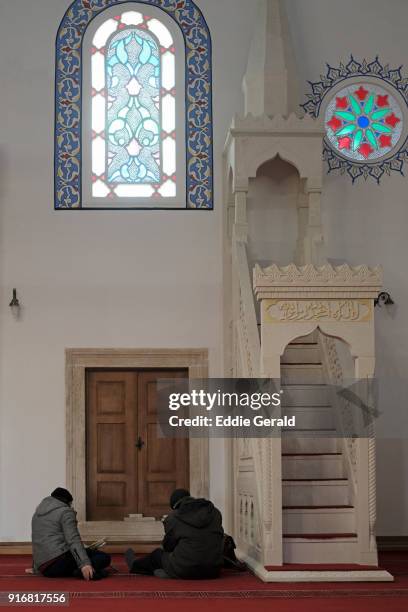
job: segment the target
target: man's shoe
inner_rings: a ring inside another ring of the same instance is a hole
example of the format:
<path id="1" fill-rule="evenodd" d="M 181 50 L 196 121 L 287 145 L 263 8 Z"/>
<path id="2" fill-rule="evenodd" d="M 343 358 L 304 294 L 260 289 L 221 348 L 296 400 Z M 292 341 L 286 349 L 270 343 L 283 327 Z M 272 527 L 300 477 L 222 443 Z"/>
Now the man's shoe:
<path id="1" fill-rule="evenodd" d="M 235 558 L 235 560 L 227 557 L 224 557 L 224 568 L 227 569 L 233 569 L 237 571 L 242 572 L 247 571 L 247 567 L 245 563 Z"/>
<path id="2" fill-rule="evenodd" d="M 156 578 L 165 579 L 171 579 L 171 577 L 163 570 L 165 569 L 158 569 L 154 571 L 154 575 Z"/>
<path id="3" fill-rule="evenodd" d="M 132 573 L 132 571 L 133 565 L 136 560 L 136 556 L 134 552 L 131 548 L 130 548 L 125 551 L 125 559 L 130 573 Z"/>
<path id="4" fill-rule="evenodd" d="M 246 571 L 247 568 L 245 563 L 241 562 L 235 555 L 236 544 L 231 536 L 226 535 L 224 538 L 224 567 L 234 569 L 238 571 Z"/>

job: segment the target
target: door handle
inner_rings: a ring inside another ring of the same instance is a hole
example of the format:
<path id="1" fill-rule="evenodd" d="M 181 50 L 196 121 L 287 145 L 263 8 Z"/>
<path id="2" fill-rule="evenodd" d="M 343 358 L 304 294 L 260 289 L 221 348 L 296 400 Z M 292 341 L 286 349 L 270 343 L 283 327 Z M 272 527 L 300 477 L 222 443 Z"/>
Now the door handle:
<path id="1" fill-rule="evenodd" d="M 137 441 L 135 445 L 140 452 L 145 444 L 145 443 L 141 437 L 139 436 Z"/>

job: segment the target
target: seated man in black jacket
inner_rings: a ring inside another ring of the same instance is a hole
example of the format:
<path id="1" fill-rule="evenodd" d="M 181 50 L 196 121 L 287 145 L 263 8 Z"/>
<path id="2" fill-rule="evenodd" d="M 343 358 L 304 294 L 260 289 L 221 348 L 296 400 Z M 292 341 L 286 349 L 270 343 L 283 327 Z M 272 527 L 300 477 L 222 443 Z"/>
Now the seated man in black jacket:
<path id="1" fill-rule="evenodd" d="M 218 576 L 223 563 L 224 537 L 221 512 L 209 501 L 204 499 L 193 499 L 188 490 L 178 489 L 171 495 L 170 506 L 173 510 L 164 521 L 165 536 L 162 544 L 163 548 L 159 548 L 143 558 L 137 559 L 130 548 L 125 554 L 130 573 L 153 574 L 158 570 L 163 570 L 168 577 L 189 579 L 200 578 L 214 578 Z"/>

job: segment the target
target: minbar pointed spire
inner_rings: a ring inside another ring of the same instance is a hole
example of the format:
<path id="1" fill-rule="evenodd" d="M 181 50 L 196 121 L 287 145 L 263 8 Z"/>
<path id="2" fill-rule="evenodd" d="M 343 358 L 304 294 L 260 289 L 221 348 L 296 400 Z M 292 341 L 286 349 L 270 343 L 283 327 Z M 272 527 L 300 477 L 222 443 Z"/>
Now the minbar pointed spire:
<path id="1" fill-rule="evenodd" d="M 296 68 L 285 7 L 284 0 L 260 0 L 260 9 L 255 32 L 251 47 L 246 74 L 243 81 L 243 87 L 245 98 L 245 114 L 250 113 L 255 116 L 281 114 L 287 116 L 293 112 L 299 114 L 299 100 Z"/>

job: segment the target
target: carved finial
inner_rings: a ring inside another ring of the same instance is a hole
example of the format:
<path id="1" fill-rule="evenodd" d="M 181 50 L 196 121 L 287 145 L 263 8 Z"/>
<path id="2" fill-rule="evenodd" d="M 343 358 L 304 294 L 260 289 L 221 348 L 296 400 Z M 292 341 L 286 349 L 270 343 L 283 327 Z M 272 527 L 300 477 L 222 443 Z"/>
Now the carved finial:
<path id="1" fill-rule="evenodd" d="M 249 56 L 247 71 L 243 81 L 243 87 L 245 98 L 245 112 L 258 116 L 263 115 L 272 116 L 278 114 L 288 116 L 292 111 L 299 115 L 299 103 L 298 86 L 294 55 L 291 43 L 286 13 L 283 0 L 261 0 L 258 18 Z"/>

